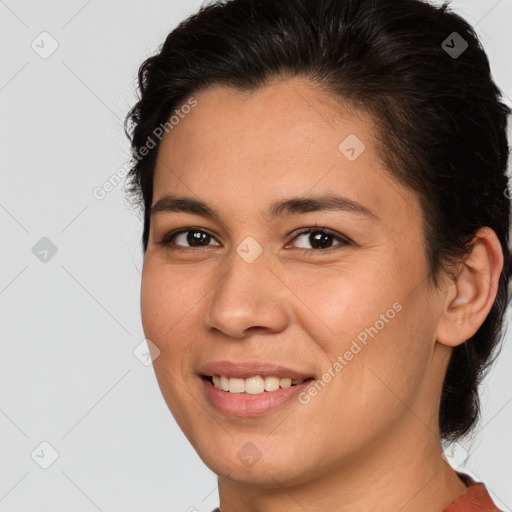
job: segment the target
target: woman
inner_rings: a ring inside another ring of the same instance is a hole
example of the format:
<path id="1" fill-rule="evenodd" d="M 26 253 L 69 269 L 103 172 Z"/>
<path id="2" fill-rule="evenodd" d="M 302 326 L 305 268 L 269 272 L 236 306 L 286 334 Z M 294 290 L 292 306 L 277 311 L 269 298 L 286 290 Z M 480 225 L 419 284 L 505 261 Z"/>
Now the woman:
<path id="1" fill-rule="evenodd" d="M 490 76 L 487 57 L 469 23 L 448 10 L 415 0 L 234 0 L 206 7 L 171 32 L 158 54 L 146 60 L 139 70 L 140 99 L 127 118 L 134 156 L 129 189 L 143 204 L 144 216 L 141 310 L 144 331 L 155 356 L 154 367 L 162 393 L 174 417 L 205 464 L 219 476 L 220 511 L 375 510 L 382 512 L 497 510 L 484 485 L 451 468 L 443 457 L 442 443 L 460 440 L 474 429 L 479 414 L 478 385 L 500 339 L 510 271 L 506 125 L 509 112 Z"/>

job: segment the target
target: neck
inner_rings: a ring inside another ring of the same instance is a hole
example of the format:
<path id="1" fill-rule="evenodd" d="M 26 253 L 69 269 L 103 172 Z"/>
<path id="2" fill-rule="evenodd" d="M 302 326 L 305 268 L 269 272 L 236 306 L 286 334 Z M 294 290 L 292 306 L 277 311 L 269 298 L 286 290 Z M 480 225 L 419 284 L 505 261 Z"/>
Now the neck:
<path id="1" fill-rule="evenodd" d="M 464 494 L 466 486 L 443 458 L 439 434 L 408 412 L 399 429 L 389 431 L 386 440 L 380 439 L 368 443 L 363 452 L 359 451 L 356 457 L 347 457 L 334 467 L 311 468 L 308 480 L 304 478 L 305 472 L 300 478 L 290 478 L 266 471 L 268 484 L 253 485 L 219 477 L 220 512 L 235 512 L 242 510 L 249 512 L 302 512 L 306 510 L 328 510 L 338 512 L 372 511 L 389 512 L 439 512 Z M 312 473 L 316 475 L 314 479 L 309 478 Z"/>

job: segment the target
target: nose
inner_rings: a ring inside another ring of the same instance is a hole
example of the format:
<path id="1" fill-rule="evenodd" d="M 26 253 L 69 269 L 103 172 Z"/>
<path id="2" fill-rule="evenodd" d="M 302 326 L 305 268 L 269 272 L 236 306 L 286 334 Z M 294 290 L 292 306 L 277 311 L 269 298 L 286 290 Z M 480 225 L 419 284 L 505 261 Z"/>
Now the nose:
<path id="1" fill-rule="evenodd" d="M 213 293 L 207 295 L 209 301 L 206 307 L 202 326 L 210 332 L 215 331 L 223 333 L 227 338 L 242 339 L 255 332 L 266 333 L 274 333 L 283 331 L 289 323 L 289 311 L 287 307 L 287 288 L 278 277 L 275 270 L 271 269 L 264 251 L 255 261 L 248 263 L 234 251 L 225 264 L 223 271 L 223 276 L 216 282 Z"/>

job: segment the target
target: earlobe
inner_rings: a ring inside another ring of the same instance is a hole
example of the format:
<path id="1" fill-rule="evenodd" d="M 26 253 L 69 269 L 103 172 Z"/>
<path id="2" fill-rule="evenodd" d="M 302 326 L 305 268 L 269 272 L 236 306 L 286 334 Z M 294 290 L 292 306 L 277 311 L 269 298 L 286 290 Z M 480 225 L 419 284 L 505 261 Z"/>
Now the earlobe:
<path id="1" fill-rule="evenodd" d="M 497 293 L 499 280 L 503 266 L 503 252 L 499 241 L 494 231 L 488 227 L 483 227 L 478 230 L 473 238 L 471 251 L 461 263 L 458 274 L 451 282 L 445 297 L 445 303 L 438 324 L 436 335 L 436 340 L 444 345 L 455 347 L 473 336 L 485 320 L 494 302 Z"/>

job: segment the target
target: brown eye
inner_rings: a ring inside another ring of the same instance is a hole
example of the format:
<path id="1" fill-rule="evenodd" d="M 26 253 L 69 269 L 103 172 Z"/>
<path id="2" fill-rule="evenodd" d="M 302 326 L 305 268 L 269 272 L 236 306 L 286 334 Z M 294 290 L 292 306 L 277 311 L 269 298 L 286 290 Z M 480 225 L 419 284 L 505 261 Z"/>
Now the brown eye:
<path id="1" fill-rule="evenodd" d="M 187 230 L 182 230 L 168 234 L 164 238 L 160 243 L 163 245 L 176 245 L 180 247 L 200 247 L 209 246 L 211 241 L 215 241 L 216 242 L 212 235 L 203 230 L 191 228 Z M 221 245 L 216 243 L 213 245 Z"/>
<path id="2" fill-rule="evenodd" d="M 327 229 L 309 228 L 301 231 L 293 240 L 297 240 L 303 238 L 306 245 L 298 245 L 298 248 L 308 250 L 321 249 L 329 249 L 333 247 L 350 245 L 351 242 L 346 238 Z M 308 243 L 311 247 L 306 247 Z M 303 235 L 308 235 L 307 237 Z"/>

